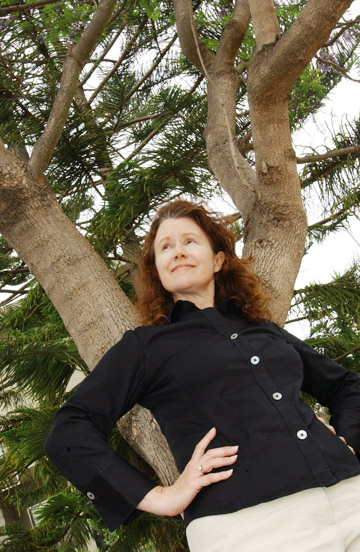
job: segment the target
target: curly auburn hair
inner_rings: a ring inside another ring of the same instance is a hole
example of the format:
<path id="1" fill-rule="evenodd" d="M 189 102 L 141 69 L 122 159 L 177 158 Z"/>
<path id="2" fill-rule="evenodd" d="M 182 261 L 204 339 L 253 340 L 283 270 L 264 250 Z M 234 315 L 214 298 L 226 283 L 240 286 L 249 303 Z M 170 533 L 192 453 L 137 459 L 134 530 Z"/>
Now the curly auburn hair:
<path id="1" fill-rule="evenodd" d="M 160 224 L 166 219 L 187 217 L 191 219 L 206 233 L 215 254 L 221 251 L 226 255 L 221 270 L 215 274 L 215 305 L 227 299 L 232 298 L 245 315 L 251 320 L 256 321 L 270 317 L 267 307 L 269 299 L 262 291 L 258 276 L 251 270 L 251 259 L 238 259 L 235 250 L 235 236 L 229 228 L 229 222 L 226 217 L 222 217 L 208 211 L 201 205 L 182 200 L 176 200 L 168 203 L 159 209 L 144 242 L 141 256 L 135 274 L 134 283 L 138 299 L 137 306 L 141 314 L 143 325 L 160 325 L 164 324 L 174 303 L 172 294 L 163 288 L 159 278 L 155 264 L 154 241 Z"/>

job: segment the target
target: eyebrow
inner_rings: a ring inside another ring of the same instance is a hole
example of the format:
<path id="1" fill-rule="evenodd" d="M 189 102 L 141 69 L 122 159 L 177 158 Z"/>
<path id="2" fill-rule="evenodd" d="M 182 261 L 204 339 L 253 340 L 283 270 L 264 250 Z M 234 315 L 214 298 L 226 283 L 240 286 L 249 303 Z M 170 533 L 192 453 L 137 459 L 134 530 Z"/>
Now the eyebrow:
<path id="1" fill-rule="evenodd" d="M 188 237 L 192 236 L 197 237 L 199 236 L 195 233 L 191 232 L 187 232 L 182 234 L 182 237 Z M 163 241 L 170 240 L 172 239 L 171 236 L 169 236 L 162 238 L 158 243 L 159 246 Z"/>

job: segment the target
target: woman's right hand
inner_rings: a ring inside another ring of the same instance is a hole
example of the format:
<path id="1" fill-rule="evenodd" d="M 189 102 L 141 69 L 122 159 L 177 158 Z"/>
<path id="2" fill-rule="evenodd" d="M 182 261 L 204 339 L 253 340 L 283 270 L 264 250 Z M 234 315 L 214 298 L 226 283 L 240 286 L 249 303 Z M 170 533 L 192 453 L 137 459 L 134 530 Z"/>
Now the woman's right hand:
<path id="1" fill-rule="evenodd" d="M 212 473 L 213 469 L 231 465 L 236 462 L 238 446 L 228 446 L 206 450 L 216 434 L 216 429 L 212 428 L 196 446 L 193 455 L 183 471 L 177 480 L 173 485 L 166 487 L 157 486 L 149 492 L 137 506 L 138 509 L 160 515 L 174 516 L 185 510 L 202 488 L 212 484 L 231 477 L 233 470 L 223 470 L 218 472 Z"/>

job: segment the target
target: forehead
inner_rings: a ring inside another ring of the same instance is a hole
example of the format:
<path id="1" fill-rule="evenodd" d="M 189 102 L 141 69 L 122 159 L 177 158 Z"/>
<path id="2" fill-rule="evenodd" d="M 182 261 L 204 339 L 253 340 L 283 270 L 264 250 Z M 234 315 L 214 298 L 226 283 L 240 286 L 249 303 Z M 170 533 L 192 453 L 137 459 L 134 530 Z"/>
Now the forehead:
<path id="1" fill-rule="evenodd" d="M 175 236 L 186 234 L 194 234 L 203 236 L 207 237 L 206 234 L 198 224 L 192 219 L 188 217 L 183 217 L 179 218 L 172 218 L 164 220 L 160 225 L 157 231 L 155 238 L 155 244 L 166 238 L 177 237 Z"/>

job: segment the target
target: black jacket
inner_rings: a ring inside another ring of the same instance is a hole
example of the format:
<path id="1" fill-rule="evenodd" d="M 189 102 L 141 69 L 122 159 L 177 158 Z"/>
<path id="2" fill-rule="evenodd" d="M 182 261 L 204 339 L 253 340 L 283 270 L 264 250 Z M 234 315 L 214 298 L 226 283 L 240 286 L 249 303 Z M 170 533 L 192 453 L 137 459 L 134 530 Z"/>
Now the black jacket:
<path id="1" fill-rule="evenodd" d="M 197 443 L 212 426 L 217 427 L 217 434 L 210 446 L 239 445 L 238 457 L 233 474 L 229 479 L 204 488 L 185 511 L 185 523 L 202 516 L 231 512 L 317 486 L 330 486 L 341 480 L 360 474 L 359 460 L 338 437 L 332 434 L 315 416 L 313 411 L 299 396 L 300 389 L 311 394 L 331 411 L 331 422 L 338 434 L 344 436 L 349 444 L 360 452 L 360 379 L 356 374 L 346 370 L 271 322 L 252 323 L 240 313 L 230 299 L 217 307 L 200 310 L 190 302 L 177 301 L 165 326 L 142 327 L 126 332 L 122 340 L 111 348 L 71 398 L 58 412 L 45 446 L 46 452 L 57 467 L 71 482 L 89 497 L 111 530 L 141 514 L 135 507 L 155 484 L 117 455 L 108 444 L 107 438 L 117 419 L 138 403 L 152 411 L 169 443 L 180 473 L 189 460 Z"/>

